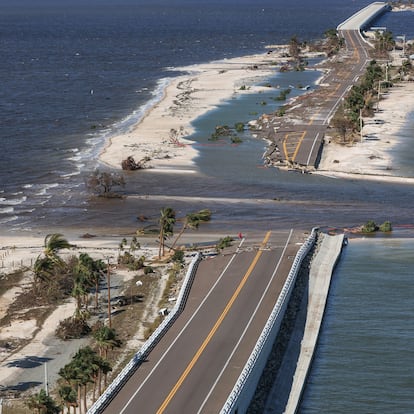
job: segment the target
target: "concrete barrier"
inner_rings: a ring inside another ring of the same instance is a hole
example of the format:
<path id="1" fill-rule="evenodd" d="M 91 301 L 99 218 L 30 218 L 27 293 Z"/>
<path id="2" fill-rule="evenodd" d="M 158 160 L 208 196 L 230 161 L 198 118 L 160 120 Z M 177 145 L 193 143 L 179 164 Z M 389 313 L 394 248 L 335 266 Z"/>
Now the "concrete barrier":
<path id="1" fill-rule="evenodd" d="M 257 386 L 259 380 L 265 366 L 279 330 L 284 315 L 302 263 L 304 259 L 315 243 L 317 230 L 315 227 L 306 241 L 299 250 L 295 258 L 285 284 L 269 318 L 248 360 L 235 385 L 220 413 L 221 414 L 230 414 L 235 413 L 240 414 L 246 412 Z"/>
<path id="2" fill-rule="evenodd" d="M 376 18 L 384 13 L 389 10 L 390 10 L 390 6 L 384 2 L 374 2 L 369 5 L 355 13 L 343 22 L 337 26 L 337 31 L 344 30 L 360 30 L 367 26 L 371 22 Z"/>
<path id="3" fill-rule="evenodd" d="M 182 311 L 184 307 L 190 291 L 196 272 L 199 263 L 202 257 L 201 253 L 197 253 L 190 265 L 185 277 L 182 288 L 178 297 L 175 305 L 172 310 L 141 348 L 133 357 L 99 398 L 87 412 L 87 414 L 95 414 L 102 413 L 111 401 L 140 365 L 174 322 Z"/>

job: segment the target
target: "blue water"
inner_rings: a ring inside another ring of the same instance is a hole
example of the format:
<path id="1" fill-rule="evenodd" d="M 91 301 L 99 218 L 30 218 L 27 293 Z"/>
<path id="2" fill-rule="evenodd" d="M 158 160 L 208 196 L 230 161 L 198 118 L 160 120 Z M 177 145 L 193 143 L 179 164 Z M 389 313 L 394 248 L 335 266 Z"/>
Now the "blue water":
<path id="1" fill-rule="evenodd" d="M 111 135 L 131 128 L 160 97 L 169 79 L 178 75 L 172 68 L 265 51 L 265 45 L 285 43 L 293 36 L 309 40 L 320 38 L 325 30 L 330 29 L 370 2 L 366 0 L 94 0 L 0 0 L 0 19 L 0 228 L 3 233 L 23 229 L 43 234 L 55 227 L 65 234 L 65 227 L 109 234 L 120 231 L 130 235 L 137 227 L 136 215 L 156 216 L 164 202 L 139 200 L 129 197 L 123 200 L 89 200 L 84 182 L 91 170 L 98 166 L 97 155 Z M 413 385 L 406 372 L 413 365 L 410 342 L 414 339 L 405 317 L 413 310 L 407 297 L 413 284 L 407 276 L 396 272 L 409 262 L 410 241 L 402 241 L 397 261 L 391 262 L 386 249 L 378 243 L 351 245 L 340 264 L 318 353 L 305 397 L 303 412 L 353 413 L 358 412 L 413 412 L 406 399 L 407 387 Z M 125 194 L 146 194 L 195 197 L 192 202 L 175 201 L 173 205 L 179 215 L 205 207 L 212 209 L 214 218 L 208 225 L 211 231 L 258 230 L 288 226 L 309 229 L 315 226 L 354 226 L 373 218 L 380 223 L 387 220 L 404 225 L 413 223 L 414 193 L 412 186 L 336 180 L 278 172 L 273 169 L 263 169 L 261 157 L 265 144 L 247 135 L 241 145 L 218 148 L 199 145 L 200 155 L 196 162 L 202 172 L 197 176 L 162 176 L 149 172 L 141 175 L 127 174 Z M 195 138 L 202 144 L 216 123 L 244 121 L 257 109 L 257 100 L 231 102 L 197 120 Z M 413 36 L 412 14 L 387 14 L 385 23 L 394 32 Z M 276 81 L 282 85 L 311 84 L 319 75 L 315 72 L 280 75 Z M 358 262 L 349 274 L 342 276 L 342 267 L 349 264 L 353 253 L 362 255 L 371 270 L 380 262 L 378 272 L 361 275 Z M 408 131 L 405 146 L 396 156 L 407 171 L 412 172 L 414 155 Z M 389 370 L 399 361 L 392 360 L 387 349 L 398 349 L 401 378 Z M 388 406 L 391 393 L 401 398 L 398 408 Z M 367 408 L 374 400 L 385 400 L 385 408 Z M 387 272 L 393 275 L 391 290 L 387 273 L 379 278 L 387 263 L 391 266 Z M 385 350 L 388 360 L 377 365 L 376 360 Z M 235 198 L 235 203 L 220 202 L 221 197 Z M 353 360 L 358 362 L 352 373 L 347 370 Z M 388 328 L 387 322 L 395 322 L 401 329 Z M 363 349 L 343 349 L 360 343 Z M 399 337 L 400 333 L 406 335 L 404 344 Z M 345 312 L 354 312 L 344 321 Z"/>
<path id="2" fill-rule="evenodd" d="M 69 217 L 75 222 L 81 222 L 88 207 L 85 179 L 97 165 L 97 155 L 111 135 L 131 127 L 161 96 L 168 79 L 178 74 L 168 68 L 265 51 L 265 45 L 285 43 L 294 35 L 305 41 L 320 38 L 325 30 L 333 27 L 370 1 L 364 0 L 346 2 L 335 0 L 284 1 L 280 0 L 237 0 L 209 1 L 183 0 L 94 1 L 66 0 L 55 1 L 1 0 L 0 39 L 2 55 L 0 62 L 1 87 L 0 92 L 0 223 L 19 228 L 30 228 L 36 223 L 59 220 L 57 209 L 66 224 Z M 208 171 L 217 171 L 210 156 Z M 261 143 L 254 158 L 259 158 L 263 151 Z M 266 171 L 267 180 L 275 180 Z"/>
<path id="3" fill-rule="evenodd" d="M 382 239 L 366 240 L 351 240 L 345 250 L 334 275 L 322 330 L 313 365 L 307 384 L 300 411 L 301 414 L 327 414 L 382 413 L 405 414 L 414 412 L 414 350 L 411 345 L 414 340 L 414 324 L 412 318 L 414 307 L 412 296 L 414 289 L 413 269 L 414 265 L 414 241 L 405 239 Z"/>

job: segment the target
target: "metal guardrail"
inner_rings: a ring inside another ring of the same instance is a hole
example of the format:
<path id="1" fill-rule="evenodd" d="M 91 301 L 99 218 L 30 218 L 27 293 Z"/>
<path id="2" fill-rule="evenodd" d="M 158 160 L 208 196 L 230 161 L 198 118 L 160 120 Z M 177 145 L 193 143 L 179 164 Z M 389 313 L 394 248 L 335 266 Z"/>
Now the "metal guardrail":
<path id="1" fill-rule="evenodd" d="M 260 336 L 257 341 L 255 346 L 236 383 L 221 411 L 220 414 L 228 414 L 233 413 L 241 395 L 244 392 L 250 378 L 264 349 L 269 345 L 268 342 L 272 332 L 277 322 L 286 299 L 289 295 L 294 286 L 298 272 L 304 259 L 315 242 L 317 229 L 315 227 L 308 238 L 297 253 L 288 276 L 277 301 Z"/>
<path id="2" fill-rule="evenodd" d="M 172 310 L 140 349 L 118 375 L 105 391 L 87 412 L 87 414 L 97 414 L 102 413 L 115 396 L 132 375 L 138 367 L 146 358 L 151 351 L 156 345 L 174 322 L 182 311 L 184 307 L 190 291 L 196 272 L 199 263 L 202 257 L 201 253 L 198 253 L 191 262 L 175 305 Z"/>

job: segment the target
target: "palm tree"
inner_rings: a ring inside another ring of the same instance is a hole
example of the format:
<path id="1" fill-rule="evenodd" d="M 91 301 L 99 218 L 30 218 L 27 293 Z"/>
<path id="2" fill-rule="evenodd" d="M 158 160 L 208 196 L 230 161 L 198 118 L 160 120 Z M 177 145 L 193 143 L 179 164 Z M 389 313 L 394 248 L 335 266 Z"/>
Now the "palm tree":
<path id="1" fill-rule="evenodd" d="M 62 269 L 64 266 L 64 261 L 58 256 L 58 252 L 63 249 L 72 247 L 72 245 L 64 238 L 62 234 L 55 233 L 53 234 L 48 234 L 44 240 L 44 249 L 43 256 L 39 255 L 36 260 L 34 266 L 35 281 L 49 282 L 57 269 Z"/>
<path id="2" fill-rule="evenodd" d="M 95 307 L 98 307 L 99 284 L 104 275 L 106 268 L 105 263 L 101 260 L 94 260 L 86 253 L 81 253 L 77 259 L 73 268 L 72 273 L 73 279 L 72 296 L 76 298 L 77 302 L 76 314 L 79 315 L 83 303 L 88 311 L 88 306 L 90 289 L 94 287 L 95 293 Z"/>
<path id="3" fill-rule="evenodd" d="M 78 379 L 78 369 L 75 364 L 73 358 L 71 361 L 59 370 L 58 375 L 65 381 L 65 385 L 73 390 L 75 397 L 75 402 L 71 405 L 75 407 L 80 407 L 80 389 Z"/>
<path id="4" fill-rule="evenodd" d="M 120 347 L 123 342 L 119 339 L 115 329 L 111 328 L 107 326 L 102 326 L 96 330 L 93 334 L 94 339 L 99 349 L 99 355 L 107 360 L 108 354 L 108 350 L 116 347 Z"/>
<path id="5" fill-rule="evenodd" d="M 99 284 L 101 280 L 104 276 L 104 272 L 106 271 L 106 267 L 105 263 L 101 260 L 95 260 L 90 257 L 87 253 L 80 253 L 77 265 L 75 268 L 76 275 L 81 276 L 84 280 L 85 290 L 94 287 L 95 289 L 95 307 L 98 308 L 98 302 Z M 76 277 L 75 280 L 76 283 Z"/>
<path id="6" fill-rule="evenodd" d="M 47 257 L 38 256 L 35 262 L 33 270 L 34 272 L 34 283 L 36 288 L 38 282 L 43 283 L 49 282 L 52 278 L 55 268 L 55 263 Z"/>
<path id="7" fill-rule="evenodd" d="M 76 399 L 80 412 L 87 412 L 87 405 L 86 396 L 88 384 L 93 383 L 94 385 L 93 391 L 94 393 L 93 397 L 95 397 L 96 386 L 100 380 L 100 370 L 106 374 L 111 370 L 109 363 L 99 356 L 88 346 L 79 349 L 70 362 L 60 369 L 59 374 L 66 382 L 67 386 L 77 389 L 77 395 Z M 69 393 L 68 389 L 64 390 Z"/>
<path id="8" fill-rule="evenodd" d="M 159 221 L 160 228 L 159 239 L 159 260 L 165 253 L 165 239 L 173 234 L 173 227 L 176 221 L 175 216 L 175 212 L 171 207 L 166 207 L 161 210 L 161 215 Z"/>
<path id="9" fill-rule="evenodd" d="M 47 394 L 45 390 L 41 389 L 39 392 L 30 396 L 26 403 L 29 409 L 36 410 L 35 412 L 39 414 L 57 414 L 61 411 L 54 400 L 49 396 Z"/>
<path id="10" fill-rule="evenodd" d="M 382 32 L 377 30 L 375 33 L 375 49 L 380 55 L 384 55 L 385 54 L 392 49 L 395 45 L 395 41 L 394 41 L 392 32 L 386 30 L 386 31 Z"/>
<path id="11" fill-rule="evenodd" d="M 52 233 L 54 234 L 49 234 L 45 237 L 44 244 L 44 252 L 45 256 L 50 257 L 55 257 L 60 250 L 64 249 L 68 249 L 72 247 L 73 247 L 64 237 L 62 234 L 58 233 Z"/>
<path id="12" fill-rule="evenodd" d="M 179 234 L 177 236 L 170 249 L 170 251 L 173 250 L 176 244 L 186 229 L 190 228 L 191 229 L 197 229 L 201 223 L 210 221 L 211 217 L 211 211 L 208 209 L 204 209 L 194 213 L 190 213 L 185 216 L 182 227 Z"/>
<path id="13" fill-rule="evenodd" d="M 59 396 L 63 404 L 66 406 L 68 413 L 70 413 L 71 409 L 72 406 L 74 410 L 74 413 L 76 413 L 76 407 L 78 406 L 77 401 L 77 396 L 76 391 L 69 385 L 67 385 L 63 384 L 65 385 L 61 385 L 58 391 Z"/>

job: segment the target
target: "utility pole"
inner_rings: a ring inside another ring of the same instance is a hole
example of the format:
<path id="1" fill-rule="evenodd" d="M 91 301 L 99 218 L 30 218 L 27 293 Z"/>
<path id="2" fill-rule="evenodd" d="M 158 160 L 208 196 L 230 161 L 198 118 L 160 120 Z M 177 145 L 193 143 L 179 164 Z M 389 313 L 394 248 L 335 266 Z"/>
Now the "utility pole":
<path id="1" fill-rule="evenodd" d="M 108 295 L 107 293 L 108 309 L 108 320 L 109 328 L 113 327 L 112 326 L 111 319 L 111 299 L 110 288 L 111 290 L 110 281 L 110 271 L 109 258 L 107 258 L 107 287 Z"/>
<path id="2" fill-rule="evenodd" d="M 360 108 L 359 111 L 359 116 L 360 132 L 360 140 L 362 144 L 363 141 L 363 133 L 362 131 L 363 127 L 362 112 L 362 108 Z"/>
<path id="3" fill-rule="evenodd" d="M 45 362 L 44 367 L 45 383 L 44 381 L 45 391 L 47 396 L 49 395 L 48 384 L 48 377 L 47 362 Z"/>

